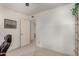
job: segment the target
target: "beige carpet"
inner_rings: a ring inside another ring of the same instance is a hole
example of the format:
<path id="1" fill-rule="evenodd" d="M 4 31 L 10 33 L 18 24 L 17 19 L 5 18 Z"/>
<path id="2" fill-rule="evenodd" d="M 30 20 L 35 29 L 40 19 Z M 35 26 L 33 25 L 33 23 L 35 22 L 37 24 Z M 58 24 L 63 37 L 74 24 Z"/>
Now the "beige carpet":
<path id="1" fill-rule="evenodd" d="M 43 48 L 39 48 L 34 46 L 28 46 L 24 47 L 17 49 L 7 52 L 7 56 L 63 56 L 65 54 L 63 54 L 53 51 Z"/>
<path id="2" fill-rule="evenodd" d="M 35 57 L 36 56 L 63 56 L 64 54 L 56 52 L 57 51 L 53 51 L 43 48 L 41 48 L 37 50 L 34 52 Z"/>

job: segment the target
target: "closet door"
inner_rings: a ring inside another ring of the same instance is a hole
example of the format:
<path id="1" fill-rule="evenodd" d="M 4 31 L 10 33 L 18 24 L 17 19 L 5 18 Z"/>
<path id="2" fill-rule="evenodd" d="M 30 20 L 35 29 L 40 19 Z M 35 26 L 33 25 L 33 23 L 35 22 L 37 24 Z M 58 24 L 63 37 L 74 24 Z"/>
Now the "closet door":
<path id="1" fill-rule="evenodd" d="M 30 43 L 30 23 L 28 19 L 21 19 L 21 40 L 20 44 L 21 42 L 21 47 L 25 46 Z"/>

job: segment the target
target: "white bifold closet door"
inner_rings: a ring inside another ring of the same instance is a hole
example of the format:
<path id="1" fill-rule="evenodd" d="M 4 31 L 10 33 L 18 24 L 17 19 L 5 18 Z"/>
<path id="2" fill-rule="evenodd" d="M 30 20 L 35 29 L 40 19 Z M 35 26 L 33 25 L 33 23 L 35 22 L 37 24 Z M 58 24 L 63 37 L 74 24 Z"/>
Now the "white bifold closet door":
<path id="1" fill-rule="evenodd" d="M 28 19 L 21 19 L 21 29 L 20 27 L 21 31 L 21 40 L 20 41 L 21 47 L 25 46 L 30 43 L 30 23 Z"/>

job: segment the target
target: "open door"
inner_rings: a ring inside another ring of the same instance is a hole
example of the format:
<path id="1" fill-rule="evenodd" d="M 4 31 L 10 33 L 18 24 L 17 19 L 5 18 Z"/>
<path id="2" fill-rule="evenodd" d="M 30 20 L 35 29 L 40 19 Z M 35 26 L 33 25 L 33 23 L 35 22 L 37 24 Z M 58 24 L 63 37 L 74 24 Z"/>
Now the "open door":
<path id="1" fill-rule="evenodd" d="M 36 24 L 34 20 L 32 20 L 31 19 L 30 24 L 31 36 L 31 40 L 35 40 L 36 34 Z"/>

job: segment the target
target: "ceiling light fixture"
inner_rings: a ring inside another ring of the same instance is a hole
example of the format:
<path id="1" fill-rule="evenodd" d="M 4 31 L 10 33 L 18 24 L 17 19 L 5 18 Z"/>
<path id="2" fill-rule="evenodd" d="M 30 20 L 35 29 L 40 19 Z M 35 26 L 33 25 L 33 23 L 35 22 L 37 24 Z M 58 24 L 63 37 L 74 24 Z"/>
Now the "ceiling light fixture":
<path id="1" fill-rule="evenodd" d="M 29 6 L 29 3 L 25 3 L 26 6 Z"/>

